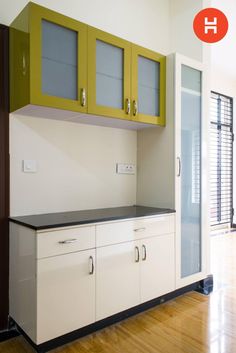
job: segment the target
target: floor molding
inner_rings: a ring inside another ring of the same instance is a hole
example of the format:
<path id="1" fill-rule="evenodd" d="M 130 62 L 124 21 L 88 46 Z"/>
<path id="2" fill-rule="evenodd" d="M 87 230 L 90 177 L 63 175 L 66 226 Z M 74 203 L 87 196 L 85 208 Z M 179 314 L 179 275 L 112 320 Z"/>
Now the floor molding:
<path id="1" fill-rule="evenodd" d="M 19 335 L 19 332 L 14 328 L 15 329 L 0 331 L 0 342 L 2 342 L 10 339 L 15 337 Z"/>
<path id="2" fill-rule="evenodd" d="M 99 321 L 87 326 L 64 335 L 51 340 L 41 344 L 37 345 L 32 341 L 20 327 L 16 324 L 18 330 L 38 353 L 43 353 L 61 346 L 80 338 L 111 325 L 121 321 L 127 318 L 142 312 L 148 309 L 152 308 L 169 300 L 177 297 L 186 293 L 190 291 L 199 291 L 204 294 L 208 293 L 201 291 L 203 285 L 203 281 L 199 281 L 192 284 L 182 288 L 176 290 L 172 292 L 137 306 L 114 315 L 105 319 Z M 15 322 L 12 320 L 13 324 Z"/>

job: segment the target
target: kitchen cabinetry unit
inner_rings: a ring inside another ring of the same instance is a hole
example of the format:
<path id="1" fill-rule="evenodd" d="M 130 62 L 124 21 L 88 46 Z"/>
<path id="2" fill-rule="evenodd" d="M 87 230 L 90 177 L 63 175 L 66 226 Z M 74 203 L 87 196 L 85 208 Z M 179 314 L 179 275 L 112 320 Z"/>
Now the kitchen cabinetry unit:
<path id="1" fill-rule="evenodd" d="M 110 116 L 146 123 L 161 125 L 165 125 L 165 57 L 148 49 L 143 48 L 102 31 L 89 27 L 88 30 L 88 59 L 89 57 L 88 70 L 89 100 L 88 112 L 92 114 Z"/>
<path id="2" fill-rule="evenodd" d="M 101 117 L 117 118 L 134 122 L 124 126 L 134 126 L 136 121 L 141 129 L 149 124 L 165 126 L 165 57 L 150 50 L 140 47 L 125 40 L 79 22 L 30 2 L 11 25 L 10 36 L 10 67 L 11 93 L 10 108 L 12 112 L 23 108 L 22 113 L 39 116 L 63 118 L 92 123 L 112 125 L 110 121 Z M 45 107 L 60 109 L 63 112 L 47 109 Z"/>
<path id="3" fill-rule="evenodd" d="M 96 306 L 96 319 L 99 320 L 139 304 L 143 303 L 167 293 L 172 292 L 175 288 L 175 264 L 174 241 L 174 234 L 165 234 L 165 235 L 134 241 L 98 248 L 96 253 L 97 257 Z"/>
<path id="4" fill-rule="evenodd" d="M 97 290 L 96 295 L 96 319 L 98 320 L 114 314 L 131 307 L 130 302 L 134 306 L 175 290 L 175 268 L 174 237 L 175 225 L 173 216 L 158 216 L 160 217 L 150 218 L 140 220 L 106 224 L 97 226 L 97 277 L 96 286 Z M 113 300 L 109 300 L 112 296 Z"/>
<path id="5" fill-rule="evenodd" d="M 11 25 L 10 34 L 10 77 L 11 83 L 10 110 L 14 111 L 28 104 L 51 107 L 67 110 L 77 111 L 78 112 L 87 112 L 87 103 L 86 99 L 87 91 L 87 26 L 79 22 L 30 2 Z"/>
<path id="6" fill-rule="evenodd" d="M 39 344 L 87 325 L 95 322 L 95 227 L 84 227 L 61 230 L 53 230 L 39 234 L 28 228 L 11 223 L 10 232 L 10 315 L 25 332 L 35 343 Z"/>
<path id="7" fill-rule="evenodd" d="M 79 226 L 36 230 L 10 222 L 10 315 L 26 334 L 38 345 L 75 330 L 139 305 L 175 290 L 175 217 L 172 213 L 162 215 Z"/>
<path id="8" fill-rule="evenodd" d="M 177 54 L 173 57 L 175 70 L 175 84 L 174 88 L 175 96 L 175 149 L 176 171 L 175 184 L 176 206 L 176 238 L 178 251 L 177 254 L 177 285 L 180 287 L 197 281 L 207 276 L 207 268 L 209 227 L 208 220 L 209 216 L 207 203 L 208 197 L 208 183 L 207 179 L 208 165 L 207 157 L 208 155 L 207 145 L 208 131 L 208 124 L 206 102 L 208 95 L 206 89 L 206 81 L 204 67 L 202 64 Z"/>

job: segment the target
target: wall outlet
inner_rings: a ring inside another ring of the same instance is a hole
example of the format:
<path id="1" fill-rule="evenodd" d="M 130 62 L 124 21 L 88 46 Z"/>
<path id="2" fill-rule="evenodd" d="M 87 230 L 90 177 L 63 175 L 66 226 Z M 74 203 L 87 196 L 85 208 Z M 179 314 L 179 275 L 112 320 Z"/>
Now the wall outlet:
<path id="1" fill-rule="evenodd" d="M 37 171 L 37 164 L 35 160 L 23 160 L 22 163 L 23 172 L 28 173 L 36 173 Z"/>
<path id="2" fill-rule="evenodd" d="M 135 174 L 135 165 L 133 164 L 121 163 L 117 163 L 116 166 L 116 173 L 119 174 Z"/>

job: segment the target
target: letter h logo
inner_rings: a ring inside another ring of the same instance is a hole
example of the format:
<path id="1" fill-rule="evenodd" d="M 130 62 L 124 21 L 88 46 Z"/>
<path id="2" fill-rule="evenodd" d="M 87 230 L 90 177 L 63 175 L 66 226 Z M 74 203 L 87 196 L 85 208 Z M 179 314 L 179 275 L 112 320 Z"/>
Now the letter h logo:
<path id="1" fill-rule="evenodd" d="M 215 17 L 214 16 L 213 21 L 209 21 L 208 17 L 205 17 L 204 20 L 204 33 L 207 34 L 211 30 L 215 33 L 213 34 L 217 34 L 217 17 Z"/>

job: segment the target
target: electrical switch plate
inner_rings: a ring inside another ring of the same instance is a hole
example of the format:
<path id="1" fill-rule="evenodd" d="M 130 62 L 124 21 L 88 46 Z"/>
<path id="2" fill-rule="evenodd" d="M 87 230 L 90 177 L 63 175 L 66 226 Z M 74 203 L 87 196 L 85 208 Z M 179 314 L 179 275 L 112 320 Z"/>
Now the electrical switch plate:
<path id="1" fill-rule="evenodd" d="M 116 173 L 119 174 L 135 174 L 135 165 L 133 164 L 121 163 L 117 163 L 116 166 Z"/>
<path id="2" fill-rule="evenodd" d="M 35 160 L 23 160 L 23 172 L 28 173 L 36 173 L 37 171 L 37 164 Z"/>

